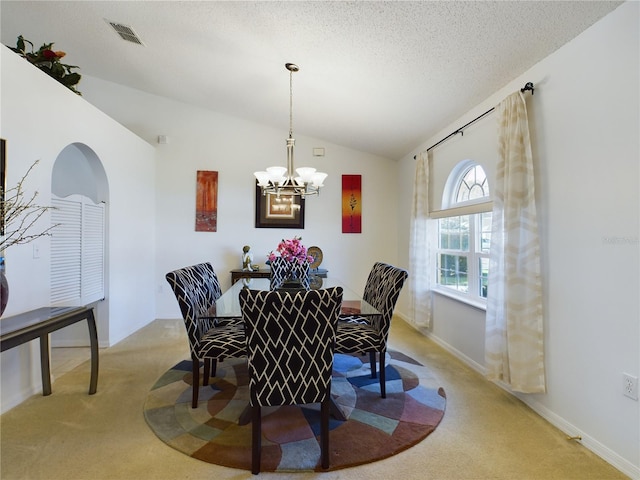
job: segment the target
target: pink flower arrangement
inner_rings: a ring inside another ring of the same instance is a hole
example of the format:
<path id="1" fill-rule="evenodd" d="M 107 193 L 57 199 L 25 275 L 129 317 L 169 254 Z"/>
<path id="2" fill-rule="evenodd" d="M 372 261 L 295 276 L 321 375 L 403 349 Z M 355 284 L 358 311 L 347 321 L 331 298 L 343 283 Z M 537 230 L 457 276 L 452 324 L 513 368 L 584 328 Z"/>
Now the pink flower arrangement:
<path id="1" fill-rule="evenodd" d="M 274 261 L 278 256 L 291 263 L 295 262 L 302 264 L 306 262 L 310 263 L 314 261 L 313 257 L 307 254 L 307 249 L 301 242 L 301 237 L 294 237 L 293 239 L 287 240 L 283 239 L 278 245 L 276 252 L 270 252 L 268 258 L 270 262 Z"/>

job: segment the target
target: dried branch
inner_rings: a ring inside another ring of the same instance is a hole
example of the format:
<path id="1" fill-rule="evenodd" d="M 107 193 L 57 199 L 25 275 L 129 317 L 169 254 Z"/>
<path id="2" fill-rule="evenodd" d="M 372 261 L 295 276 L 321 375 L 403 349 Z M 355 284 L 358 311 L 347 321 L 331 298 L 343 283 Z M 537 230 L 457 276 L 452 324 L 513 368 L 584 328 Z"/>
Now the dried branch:
<path id="1" fill-rule="evenodd" d="M 24 185 L 27 177 L 31 171 L 39 162 L 37 159 L 29 168 L 15 187 L 6 190 L 0 201 L 0 212 L 4 221 L 2 234 L 0 237 L 0 252 L 13 245 L 28 243 L 38 238 L 51 235 L 51 230 L 58 225 L 52 225 L 38 233 L 32 234 L 28 234 L 29 230 L 35 225 L 45 212 L 54 208 L 50 206 L 41 206 L 36 204 L 36 199 L 38 195 L 37 191 L 30 197 L 25 198 Z"/>

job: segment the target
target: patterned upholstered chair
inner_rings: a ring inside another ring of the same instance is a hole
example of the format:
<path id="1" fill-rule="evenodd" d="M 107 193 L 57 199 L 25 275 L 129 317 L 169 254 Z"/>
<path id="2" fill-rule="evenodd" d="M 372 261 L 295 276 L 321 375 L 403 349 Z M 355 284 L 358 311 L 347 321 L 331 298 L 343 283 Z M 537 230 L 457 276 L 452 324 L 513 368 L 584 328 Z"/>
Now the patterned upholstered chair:
<path id="1" fill-rule="evenodd" d="M 335 353 L 368 353 L 370 357 L 371 371 L 371 378 L 376 378 L 376 352 L 379 356 L 379 376 L 381 397 L 386 398 L 385 371 L 385 357 L 389 332 L 393 313 L 399 294 L 408 275 L 408 271 L 380 262 L 376 262 L 371 270 L 364 290 L 363 299 L 376 308 L 382 314 L 372 317 L 347 316 L 340 318 L 336 335 Z"/>
<path id="2" fill-rule="evenodd" d="M 260 291 L 243 289 L 240 294 L 240 304 L 246 332 L 248 360 L 250 403 L 252 412 L 252 473 L 257 474 L 260 470 L 261 442 L 261 407 L 317 403 L 321 404 L 320 440 L 321 446 L 321 464 L 324 469 L 329 468 L 329 415 L 335 332 L 342 301 L 342 287 L 334 287 L 329 289 L 288 291 Z"/>
<path id="3" fill-rule="evenodd" d="M 217 361 L 229 357 L 246 357 L 246 349 L 244 333 L 244 327 L 240 319 L 221 320 L 215 318 L 215 314 L 211 310 L 215 305 L 216 300 L 221 296 L 221 288 L 215 271 L 210 263 L 202 263 L 190 266 L 167 273 L 166 278 L 176 297 L 184 320 L 190 347 L 193 368 L 192 393 L 192 408 L 196 408 L 198 403 L 200 362 L 204 362 L 203 386 L 207 386 L 210 375 L 215 376 L 216 372 Z"/>
<path id="4" fill-rule="evenodd" d="M 310 288 L 310 267 L 308 261 L 301 264 L 295 262 L 291 262 L 279 257 L 270 262 L 270 289 L 274 290 L 282 287 L 284 282 L 292 275 L 296 278 L 300 279 L 302 287 L 307 290 Z"/>

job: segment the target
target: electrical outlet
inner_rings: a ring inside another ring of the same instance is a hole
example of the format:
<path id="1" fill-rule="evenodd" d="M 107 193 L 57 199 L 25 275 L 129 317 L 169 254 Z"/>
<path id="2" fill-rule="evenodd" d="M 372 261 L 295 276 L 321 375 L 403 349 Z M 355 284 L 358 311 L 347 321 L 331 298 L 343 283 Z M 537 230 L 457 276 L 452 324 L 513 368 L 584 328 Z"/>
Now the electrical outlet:
<path id="1" fill-rule="evenodd" d="M 638 378 L 623 372 L 623 394 L 626 396 L 635 400 L 638 400 Z"/>

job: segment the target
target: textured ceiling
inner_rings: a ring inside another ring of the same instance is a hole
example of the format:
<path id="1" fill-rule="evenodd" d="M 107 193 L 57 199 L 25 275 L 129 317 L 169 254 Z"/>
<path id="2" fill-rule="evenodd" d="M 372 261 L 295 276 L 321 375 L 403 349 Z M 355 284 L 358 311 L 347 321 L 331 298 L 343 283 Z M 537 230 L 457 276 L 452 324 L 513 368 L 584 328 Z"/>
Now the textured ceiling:
<path id="1" fill-rule="evenodd" d="M 12 47 L 20 33 L 39 47 L 42 43 L 55 41 L 55 48 L 66 51 L 65 63 L 81 66 L 78 72 L 282 129 L 284 137 L 288 128 L 289 79 L 283 63 L 294 62 L 301 68 L 294 76 L 294 133 L 307 135 L 392 159 L 398 159 L 617 7 L 621 2 L 583 1 L 504 1 L 494 2 L 424 1 L 310 2 L 124 1 L 0 1 L 1 42 Z M 145 46 L 123 41 L 104 19 L 133 27 Z"/>

